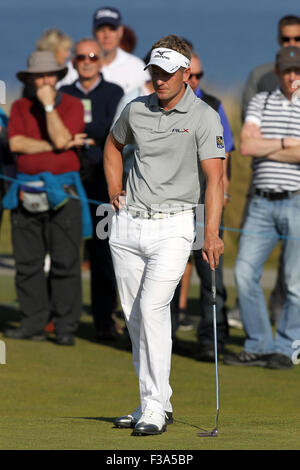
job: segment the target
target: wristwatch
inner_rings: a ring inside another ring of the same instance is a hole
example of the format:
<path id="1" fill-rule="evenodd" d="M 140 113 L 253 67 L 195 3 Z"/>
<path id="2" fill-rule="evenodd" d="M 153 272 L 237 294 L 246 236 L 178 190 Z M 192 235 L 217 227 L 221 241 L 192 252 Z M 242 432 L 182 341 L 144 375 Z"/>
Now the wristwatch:
<path id="1" fill-rule="evenodd" d="M 44 107 L 45 111 L 46 112 L 50 112 L 54 110 L 54 105 L 47 105 Z"/>

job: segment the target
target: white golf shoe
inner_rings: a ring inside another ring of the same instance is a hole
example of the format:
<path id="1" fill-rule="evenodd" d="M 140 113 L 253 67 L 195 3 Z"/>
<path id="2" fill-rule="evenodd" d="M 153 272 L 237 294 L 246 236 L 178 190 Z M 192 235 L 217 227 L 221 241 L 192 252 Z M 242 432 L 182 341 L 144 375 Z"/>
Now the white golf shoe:
<path id="1" fill-rule="evenodd" d="M 119 428 L 134 428 L 137 423 L 141 417 L 142 413 L 141 406 L 139 406 L 135 411 L 130 414 L 116 418 L 114 422 L 115 426 Z M 167 412 L 166 410 L 165 415 L 166 424 L 173 424 L 173 413 L 171 412 Z"/>
<path id="2" fill-rule="evenodd" d="M 137 436 L 144 435 L 156 435 L 161 434 L 166 431 L 167 426 L 165 416 L 164 416 L 157 412 L 152 410 L 146 409 L 138 421 L 133 431 L 133 435 Z"/>

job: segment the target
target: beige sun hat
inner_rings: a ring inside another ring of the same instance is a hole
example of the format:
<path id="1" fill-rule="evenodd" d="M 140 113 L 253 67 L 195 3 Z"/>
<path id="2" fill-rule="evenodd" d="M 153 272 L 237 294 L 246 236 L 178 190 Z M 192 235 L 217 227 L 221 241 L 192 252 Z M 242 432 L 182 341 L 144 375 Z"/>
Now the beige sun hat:
<path id="1" fill-rule="evenodd" d="M 51 73 L 56 72 L 59 81 L 67 74 L 68 70 L 67 66 L 60 66 L 57 62 L 54 55 L 51 51 L 34 51 L 28 58 L 27 66 L 28 66 L 27 70 L 19 71 L 16 75 L 19 80 L 23 82 L 32 74 L 47 73 L 47 72 Z"/>

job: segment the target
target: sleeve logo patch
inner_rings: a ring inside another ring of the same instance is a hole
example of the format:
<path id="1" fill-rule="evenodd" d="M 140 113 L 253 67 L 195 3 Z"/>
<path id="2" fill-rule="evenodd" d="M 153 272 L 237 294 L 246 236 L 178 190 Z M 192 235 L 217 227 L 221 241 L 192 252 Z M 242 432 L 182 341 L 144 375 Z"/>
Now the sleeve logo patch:
<path id="1" fill-rule="evenodd" d="M 216 136 L 216 140 L 217 146 L 218 148 L 223 149 L 224 147 L 224 140 L 222 136 Z"/>

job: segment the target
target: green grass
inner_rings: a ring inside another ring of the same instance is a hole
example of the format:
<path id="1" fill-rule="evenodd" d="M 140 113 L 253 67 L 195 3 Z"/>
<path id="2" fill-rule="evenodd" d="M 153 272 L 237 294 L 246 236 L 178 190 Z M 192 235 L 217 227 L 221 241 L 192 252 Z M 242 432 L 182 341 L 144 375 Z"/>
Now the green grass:
<path id="1" fill-rule="evenodd" d="M 113 417 L 132 411 L 138 404 L 137 380 L 133 369 L 131 355 L 126 349 L 122 338 L 115 344 L 95 343 L 92 321 L 90 315 L 83 315 L 76 338 L 76 346 L 72 348 L 57 346 L 53 340 L 41 343 L 7 340 L 0 335 L 0 339 L 5 341 L 7 357 L 5 365 L 0 365 L 1 384 L 0 391 L 0 449 L 82 449 L 129 450 L 264 449 L 300 449 L 300 420 L 298 410 L 300 379 L 300 368 L 296 366 L 292 370 L 278 371 L 256 368 L 243 368 L 226 366 L 220 363 L 220 402 L 219 435 L 217 439 L 201 439 L 196 435 L 202 428 L 213 429 L 215 413 L 215 375 L 214 364 L 201 363 L 187 356 L 173 354 L 171 380 L 175 421 L 163 435 L 144 438 L 132 437 L 130 430 L 118 430 L 113 427 Z M 225 212 L 225 226 L 239 228 L 251 174 L 250 160 L 242 157 L 237 148 L 232 157 L 232 180 L 231 189 L 232 199 Z M 6 324 L 17 324 L 18 308 L 12 276 L 0 276 L 0 332 Z M 238 234 L 225 230 L 225 247 L 224 266 L 233 266 L 238 247 Z M 231 99 L 223 102 L 232 126 L 237 147 L 240 125 L 239 106 Z M 9 213 L 5 210 L 0 239 L 0 254 L 12 255 L 10 236 Z M 237 351 L 242 349 L 244 332 L 231 329 L 228 350 Z M 196 348 L 195 331 L 178 333 L 180 340 L 192 350 Z M 191 286 L 189 308 L 192 314 L 197 315 L 198 288 Z M 228 307 L 233 306 L 236 298 L 235 288 L 228 287 Z M 278 247 L 267 262 L 268 267 L 276 267 L 278 255 Z M 83 281 L 84 303 L 89 304 L 89 282 Z"/>
<path id="2" fill-rule="evenodd" d="M 8 340 L 0 336 L 5 341 L 7 356 L 5 365 L 0 365 L 1 382 L 0 395 L 0 449 L 20 449 L 124 450 L 271 449 L 299 449 L 300 435 L 300 419 L 297 413 L 300 379 L 298 366 L 286 371 L 275 371 L 257 368 L 242 368 L 226 366 L 221 363 L 219 368 L 220 386 L 220 399 L 219 436 L 215 439 L 201 439 L 196 434 L 203 429 L 213 429 L 215 413 L 215 364 L 201 363 L 188 356 L 174 354 L 172 360 L 171 385 L 173 389 L 174 422 L 162 436 L 133 437 L 130 430 L 114 429 L 113 418 L 133 410 L 138 403 L 137 380 L 133 369 L 131 355 L 126 349 L 122 338 L 115 344 L 96 343 L 90 315 L 83 315 L 77 335 L 75 347 L 58 347 L 51 336 L 49 341 L 42 343 L 27 341 Z M 5 287 L 5 295 L 1 289 L 0 304 L 1 331 L 6 323 L 16 324 L 17 316 L 13 278 L 3 276 L 0 283 Z M 228 347 L 232 351 L 241 350 L 244 338 L 241 330 L 232 330 Z M 191 348 L 196 346 L 195 331 L 178 333 L 181 342 Z M 190 307 L 194 315 L 197 311 L 197 288 L 193 286 L 190 292 Z M 232 288 L 228 291 L 229 304 L 233 304 L 236 291 Z M 88 282 L 84 282 L 84 297 L 86 303 L 89 299 Z"/>
<path id="3" fill-rule="evenodd" d="M 3 212 L 2 221 L 0 229 L 0 254 L 7 255 L 11 255 L 12 253 L 11 235 L 10 224 L 10 212 L 6 210 L 4 211 Z"/>
<path id="4" fill-rule="evenodd" d="M 171 382 L 174 392 L 173 402 L 175 422 L 164 435 L 145 438 L 133 438 L 129 430 L 118 430 L 113 427 L 113 418 L 135 408 L 138 399 L 136 379 L 131 362 L 131 355 L 118 346 L 97 344 L 92 341 L 92 329 L 89 317 L 84 316 L 75 348 L 61 348 L 50 342 L 40 344 L 27 341 L 6 341 L 7 351 L 7 364 L 1 366 L 0 436 L 0 449 L 103 449 L 110 450 L 133 449 L 137 450 L 148 449 L 299 449 L 300 419 L 295 412 L 298 400 L 299 380 L 299 371 L 296 367 L 290 371 L 270 371 L 257 368 L 241 369 L 220 365 L 220 395 L 221 411 L 219 425 L 219 438 L 210 440 L 200 439 L 196 434 L 203 428 L 213 428 L 215 400 L 214 365 L 197 362 L 187 357 L 174 355 Z M 240 334 L 233 334 L 233 342 L 241 340 Z"/>

